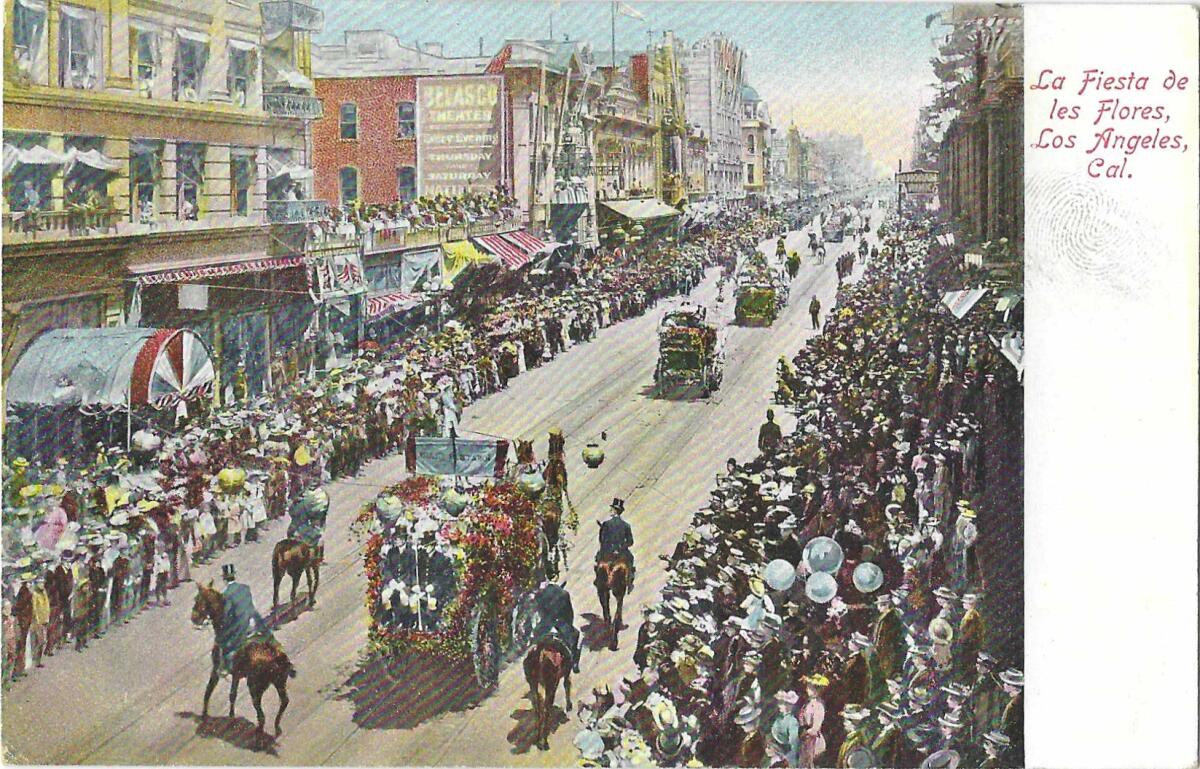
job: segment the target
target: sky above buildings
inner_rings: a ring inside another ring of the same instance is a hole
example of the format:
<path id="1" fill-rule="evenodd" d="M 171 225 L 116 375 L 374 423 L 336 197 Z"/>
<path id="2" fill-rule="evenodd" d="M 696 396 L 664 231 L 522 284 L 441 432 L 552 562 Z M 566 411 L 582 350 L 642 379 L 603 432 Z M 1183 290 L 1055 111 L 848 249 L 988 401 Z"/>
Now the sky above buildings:
<path id="1" fill-rule="evenodd" d="M 724 32 L 747 52 L 747 78 L 768 104 L 773 124 L 784 128 L 793 123 L 809 134 L 836 132 L 860 135 L 881 173 L 894 169 L 898 159 L 909 160 L 916 117 L 934 79 L 929 60 L 936 52 L 933 40 L 942 33 L 937 23 L 926 29 L 926 17 L 945 6 L 901 3 L 663 2 L 627 0 L 627 4 L 645 16 L 645 21 L 618 14 L 616 18 L 617 49 L 641 47 L 667 29 L 689 44 L 710 32 Z M 592 0 L 513 0 L 309 0 L 325 11 L 325 27 L 317 42 L 337 43 L 347 29 L 384 29 L 407 44 L 441 42 L 448 56 L 478 55 L 481 43 L 485 54 L 495 53 L 506 38 L 547 38 L 553 25 L 554 37 L 588 40 L 597 51 L 611 48 L 610 2 Z"/>

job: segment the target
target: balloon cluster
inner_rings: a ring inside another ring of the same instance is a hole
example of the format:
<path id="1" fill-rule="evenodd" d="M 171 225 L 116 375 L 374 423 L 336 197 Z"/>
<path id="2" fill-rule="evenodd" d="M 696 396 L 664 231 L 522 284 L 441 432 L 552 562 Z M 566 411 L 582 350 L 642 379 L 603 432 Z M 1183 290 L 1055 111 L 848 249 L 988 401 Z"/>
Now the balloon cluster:
<path id="1" fill-rule="evenodd" d="M 817 603 L 828 603 L 836 596 L 838 587 L 835 575 L 845 560 L 843 549 L 834 539 L 826 536 L 819 536 L 810 540 L 803 549 L 802 562 L 809 574 L 805 581 L 805 593 L 809 599 Z M 764 567 L 763 579 L 773 591 L 786 591 L 792 587 L 797 577 L 797 568 L 784 559 L 775 559 Z M 875 563 L 864 561 L 855 567 L 852 578 L 854 586 L 860 593 L 869 594 L 879 589 L 883 583 L 883 570 Z"/>

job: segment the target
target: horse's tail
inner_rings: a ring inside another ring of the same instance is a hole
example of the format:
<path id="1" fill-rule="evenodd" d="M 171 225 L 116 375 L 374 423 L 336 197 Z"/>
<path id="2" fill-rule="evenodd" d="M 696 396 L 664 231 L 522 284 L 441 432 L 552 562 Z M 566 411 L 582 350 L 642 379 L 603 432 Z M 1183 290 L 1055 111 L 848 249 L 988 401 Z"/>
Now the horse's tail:
<path id="1" fill-rule="evenodd" d="M 289 661 L 287 664 L 287 674 L 288 678 L 295 678 L 297 674 L 297 671 L 294 665 Z"/>

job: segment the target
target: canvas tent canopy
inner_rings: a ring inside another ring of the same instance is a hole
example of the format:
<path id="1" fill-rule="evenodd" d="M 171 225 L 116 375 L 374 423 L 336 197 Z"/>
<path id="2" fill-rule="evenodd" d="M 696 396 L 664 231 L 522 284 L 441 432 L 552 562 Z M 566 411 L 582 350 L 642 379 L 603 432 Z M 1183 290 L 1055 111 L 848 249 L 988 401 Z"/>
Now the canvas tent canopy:
<path id="1" fill-rule="evenodd" d="M 202 339 L 189 329 L 109 328 L 54 329 L 38 336 L 23 353 L 13 368 L 5 394 L 7 402 L 14 404 L 54 405 L 63 378 L 68 379 L 81 406 L 109 408 L 144 405 L 162 408 L 211 394 L 215 372 L 209 351 Z"/>

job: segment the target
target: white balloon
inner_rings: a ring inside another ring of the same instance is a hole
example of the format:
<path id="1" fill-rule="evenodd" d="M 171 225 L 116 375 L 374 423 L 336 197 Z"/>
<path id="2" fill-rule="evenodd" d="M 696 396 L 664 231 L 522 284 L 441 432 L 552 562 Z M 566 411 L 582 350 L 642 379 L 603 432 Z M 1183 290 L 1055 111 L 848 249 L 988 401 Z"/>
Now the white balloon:
<path id="1" fill-rule="evenodd" d="M 816 603 L 827 603 L 832 600 L 837 593 L 837 582 L 831 574 L 824 572 L 815 572 L 806 579 L 805 591 L 807 596 Z"/>
<path id="2" fill-rule="evenodd" d="M 878 565 L 870 562 L 862 562 L 856 566 L 853 575 L 853 582 L 856 588 L 863 593 L 871 593 L 878 589 L 882 586 L 884 578 L 882 570 Z"/>
<path id="3" fill-rule="evenodd" d="M 767 564 L 764 569 L 763 580 L 774 590 L 782 591 L 790 589 L 796 580 L 796 569 L 788 561 L 781 559 L 776 559 Z"/>
<path id="4" fill-rule="evenodd" d="M 830 537 L 824 536 L 812 538 L 806 545 L 803 552 L 803 560 L 813 572 L 824 572 L 833 573 L 837 571 L 844 559 L 843 551 L 840 545 Z"/>

